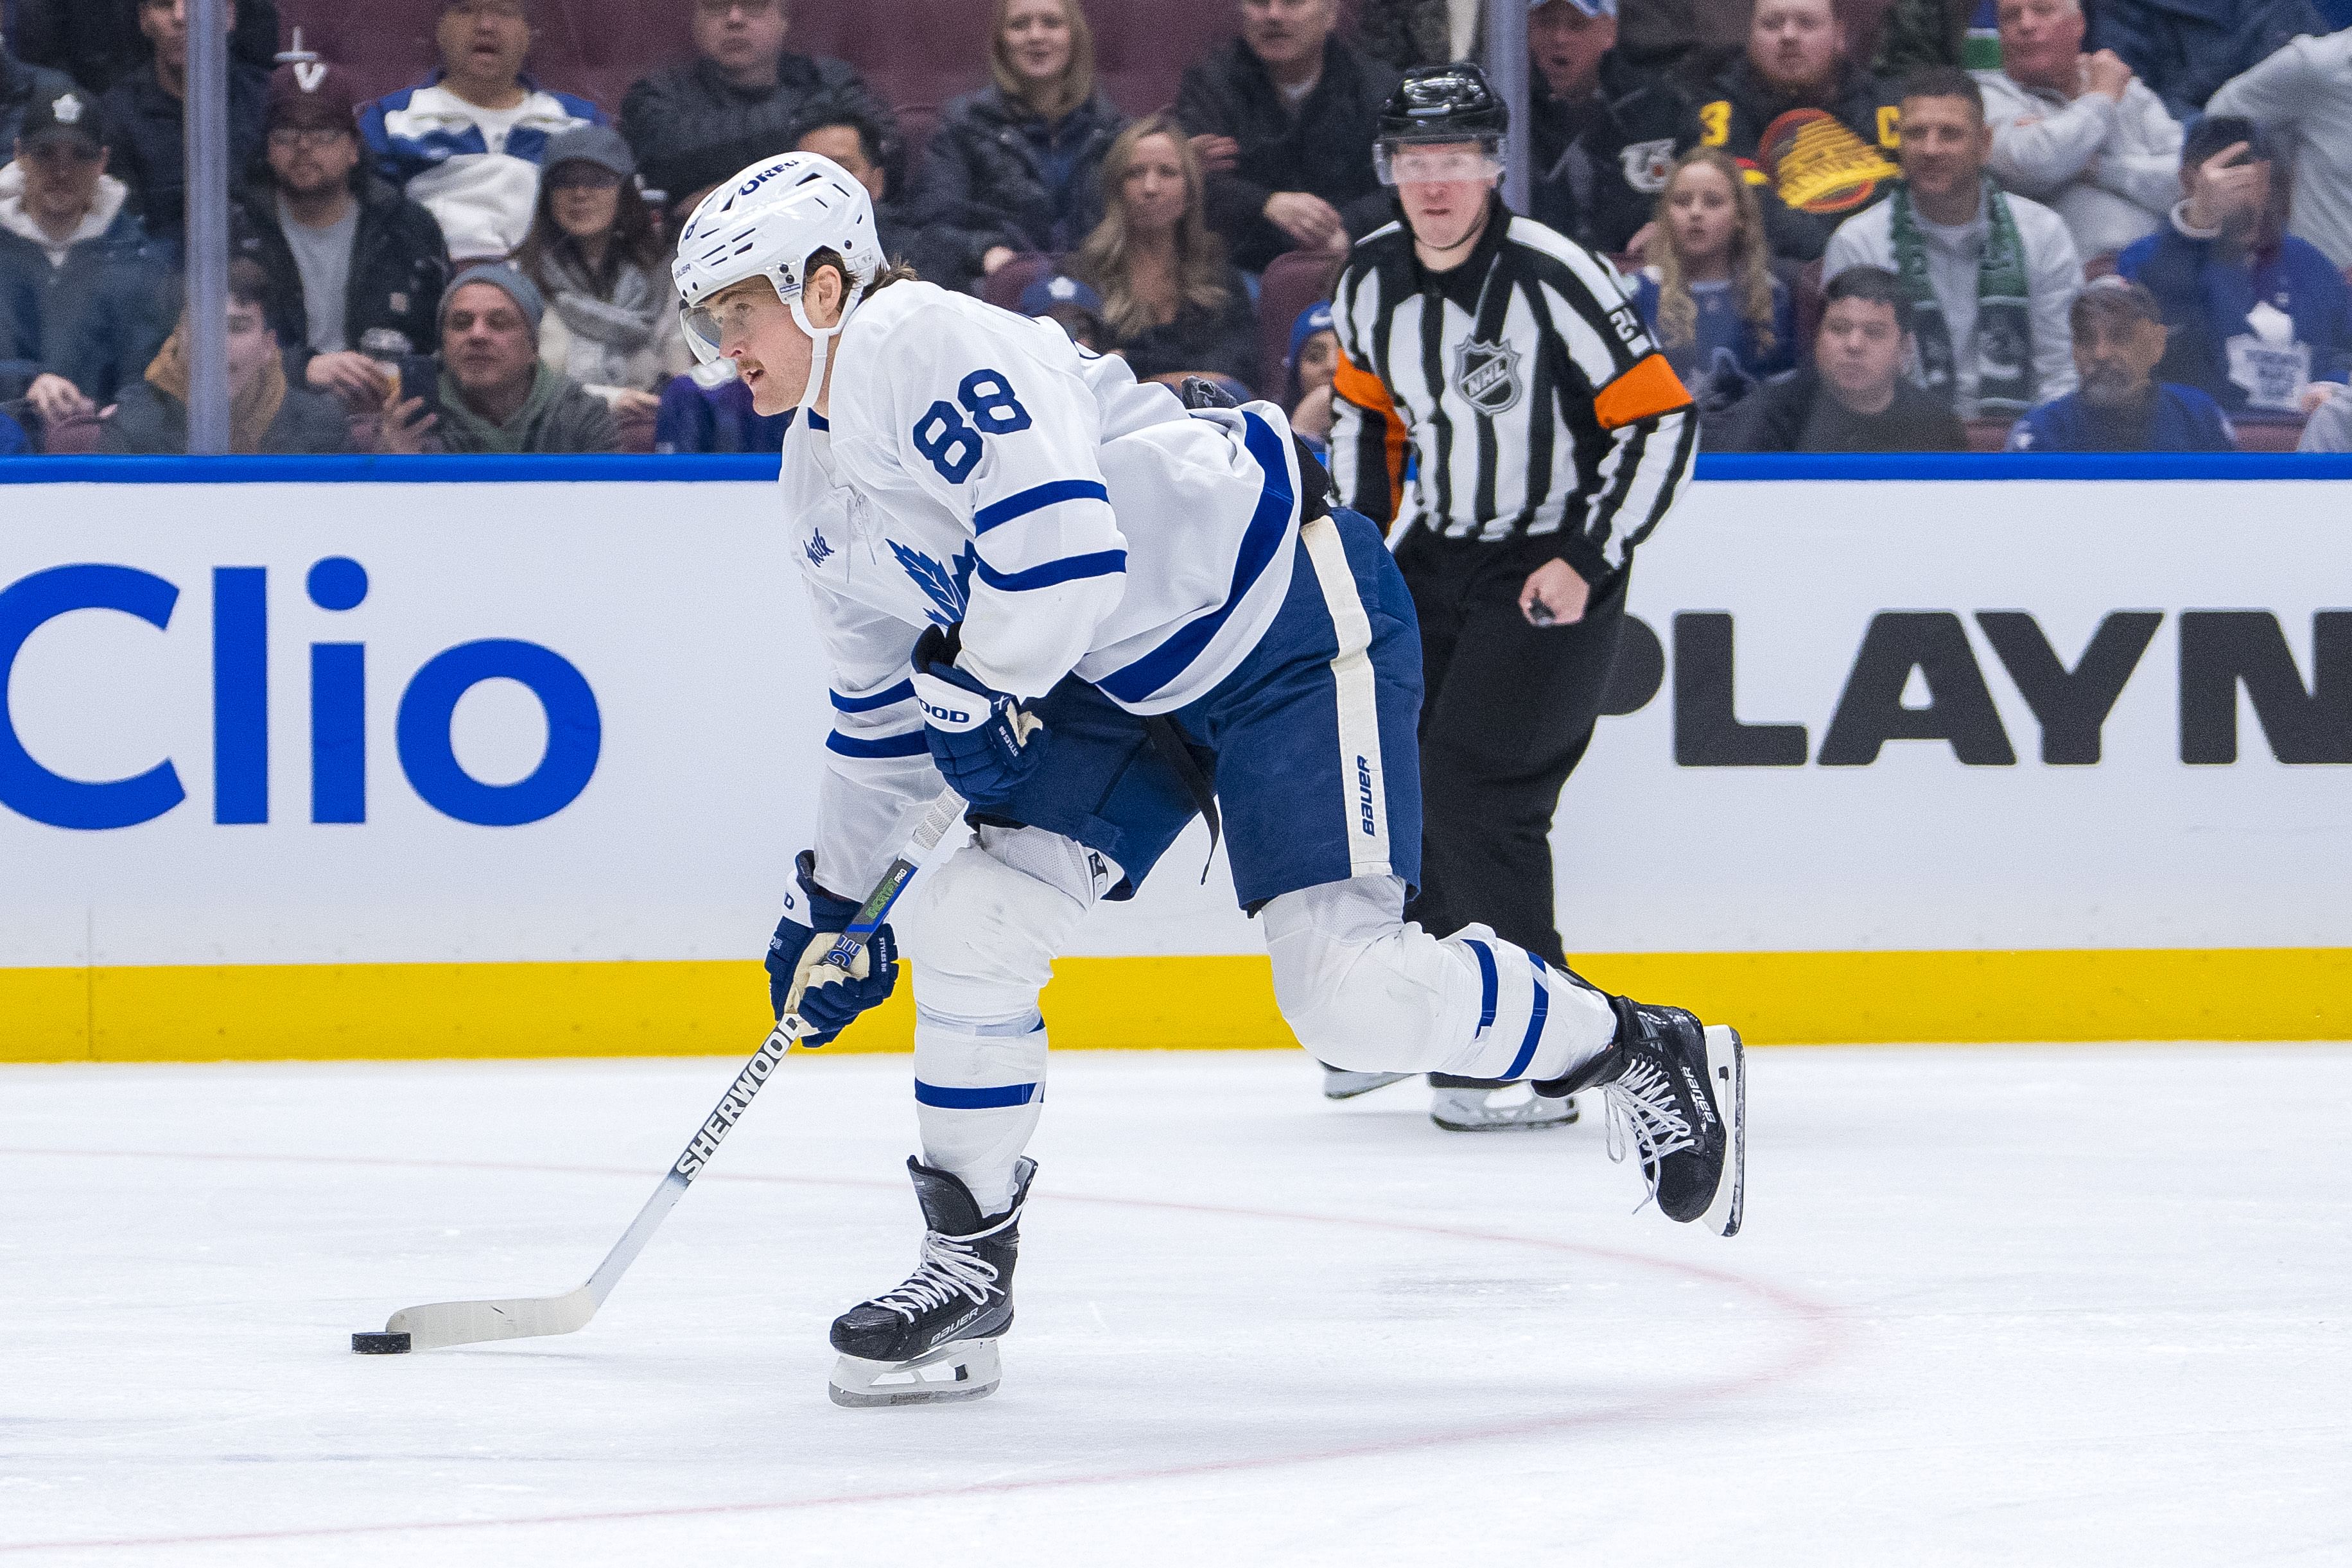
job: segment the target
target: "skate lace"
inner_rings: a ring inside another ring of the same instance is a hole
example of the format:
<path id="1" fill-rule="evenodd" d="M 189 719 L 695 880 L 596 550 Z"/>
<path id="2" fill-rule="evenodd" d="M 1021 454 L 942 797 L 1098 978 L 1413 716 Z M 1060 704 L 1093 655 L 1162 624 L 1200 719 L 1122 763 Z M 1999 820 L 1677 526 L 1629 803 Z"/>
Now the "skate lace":
<path id="1" fill-rule="evenodd" d="M 1696 1147 L 1696 1139 L 1675 1095 L 1672 1080 L 1660 1066 L 1638 1059 L 1619 1079 L 1601 1086 L 1607 1114 L 1607 1150 L 1611 1160 L 1622 1163 L 1629 1143 L 1640 1152 L 1649 1190 L 1644 1204 L 1657 1197 L 1659 1163 L 1666 1156 Z"/>
<path id="2" fill-rule="evenodd" d="M 869 1303 L 893 1311 L 911 1323 L 920 1313 L 938 1308 L 959 1295 L 977 1305 L 985 1305 L 992 1293 L 999 1293 L 997 1267 L 976 1255 L 966 1238 L 950 1237 L 937 1232 L 926 1232 L 919 1268 L 900 1286 Z"/>

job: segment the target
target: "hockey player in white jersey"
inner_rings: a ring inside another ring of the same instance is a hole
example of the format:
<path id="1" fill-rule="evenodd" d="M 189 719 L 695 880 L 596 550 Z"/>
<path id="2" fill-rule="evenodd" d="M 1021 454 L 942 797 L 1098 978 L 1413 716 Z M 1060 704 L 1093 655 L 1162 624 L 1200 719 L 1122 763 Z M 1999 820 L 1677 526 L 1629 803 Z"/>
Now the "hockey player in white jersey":
<path id="1" fill-rule="evenodd" d="M 835 1321 L 833 1397 L 852 1405 L 976 1397 L 996 1387 L 1021 1213 L 1035 1167 L 1022 1152 L 1042 1110 L 1047 1038 L 1037 999 L 1055 958 L 1097 900 L 1129 897 L 1196 812 L 1222 829 L 1240 900 L 1264 921 L 1281 1012 L 1312 1054 L 1340 1068 L 1531 1079 L 1553 1095 L 1598 1087 L 1666 1215 L 1732 1235 L 1742 1205 L 1744 1068 L 1734 1031 L 1604 993 L 1475 926 L 1440 938 L 1401 919 L 1419 855 L 1418 642 L 1410 597 L 1376 528 L 1354 512 L 1332 512 L 1273 404 L 1199 410 L 1035 322 L 917 280 L 881 256 L 866 191 L 822 156 L 795 153 L 755 165 L 704 199 L 682 234 L 675 272 L 687 331 L 700 357 L 733 359 L 762 415 L 799 411 L 782 447 L 783 514 L 830 658 L 833 709 L 818 826 L 771 947 L 772 999 L 832 1035 L 896 984 L 895 940 L 886 927 L 852 978 L 809 985 L 809 973 L 944 780 L 970 800 L 976 836 L 910 894 L 919 1158 L 909 1161 L 928 1229 L 914 1275 Z"/>

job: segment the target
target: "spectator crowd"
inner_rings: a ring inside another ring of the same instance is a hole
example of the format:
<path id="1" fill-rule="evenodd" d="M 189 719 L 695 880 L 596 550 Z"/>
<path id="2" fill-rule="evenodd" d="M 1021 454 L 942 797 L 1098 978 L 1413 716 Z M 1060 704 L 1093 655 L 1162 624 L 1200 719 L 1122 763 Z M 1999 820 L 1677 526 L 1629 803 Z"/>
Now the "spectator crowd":
<path id="1" fill-rule="evenodd" d="M 709 189 L 756 159 L 795 149 L 824 153 L 871 192 L 884 248 L 932 281 L 1045 318 L 1150 379 L 1204 376 L 1284 403 L 1310 442 L 1329 431 L 1337 348 L 1324 299 L 1350 245 L 1396 216 L 1370 155 L 1378 113 L 1404 68 L 1480 54 L 1487 8 L 1476 0 L 1205 0 L 1203 23 L 1143 0 L 991 0 L 956 96 L 914 99 L 884 14 L 835 37 L 868 68 L 800 47 L 824 0 L 685 0 L 677 51 L 605 99 L 565 73 L 565 49 L 624 0 L 415 0 L 388 8 L 383 32 L 429 24 L 435 68 L 388 93 L 363 21 L 320 0 L 231 0 L 226 10 L 232 262 L 227 315 L 233 449 L 242 452 L 774 451 L 791 416 L 760 417 L 728 366 L 697 366 L 678 331 L 667 264 L 675 229 Z M 1721 451 L 2352 449 L 2352 0 L 1529 0 L 1530 215 L 1612 258 Z M 11 0 L 0 66 L 0 452 L 184 450 L 189 374 L 183 282 L 189 0 Z M 344 41 L 340 60 L 301 47 L 305 23 Z"/>

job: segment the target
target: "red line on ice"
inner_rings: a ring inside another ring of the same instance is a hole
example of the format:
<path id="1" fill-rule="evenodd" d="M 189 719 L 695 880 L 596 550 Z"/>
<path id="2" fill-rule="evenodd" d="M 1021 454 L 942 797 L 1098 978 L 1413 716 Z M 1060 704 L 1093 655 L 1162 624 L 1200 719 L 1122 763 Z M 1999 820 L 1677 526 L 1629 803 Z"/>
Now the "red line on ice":
<path id="1" fill-rule="evenodd" d="M 1468 1227 L 1382 1218 L 1057 1193 L 1055 1201 L 1293 1223 L 1327 1224 L 1549 1250 L 1664 1272 L 1745 1291 L 1806 1330 L 1802 1342 L 1779 1361 L 1754 1373 L 1699 1385 L 1636 1405 L 1310 1450 L 1014 1481 L 992 1481 L 753 1502 L 543 1514 L 491 1520 L 432 1521 L 217 1533 L 0 1543 L 0 1553 L 210 1544 L 740 1515 L 1164 1480 L 1380 1456 L 1439 1447 L 1654 1419 L 1682 1408 L 1725 1400 L 1809 1374 L 1832 1362 L 1843 1348 L 1846 1329 L 1833 1309 L 1774 1285 L 1712 1267 L 1580 1244 Z M 475 1169 L 528 1173 L 643 1177 L 644 1170 L 498 1162 L 248 1153 L 0 1148 L 5 1155 L 330 1164 L 415 1169 Z M 896 1184 L 846 1179 L 714 1173 L 702 1180 L 897 1190 Z"/>

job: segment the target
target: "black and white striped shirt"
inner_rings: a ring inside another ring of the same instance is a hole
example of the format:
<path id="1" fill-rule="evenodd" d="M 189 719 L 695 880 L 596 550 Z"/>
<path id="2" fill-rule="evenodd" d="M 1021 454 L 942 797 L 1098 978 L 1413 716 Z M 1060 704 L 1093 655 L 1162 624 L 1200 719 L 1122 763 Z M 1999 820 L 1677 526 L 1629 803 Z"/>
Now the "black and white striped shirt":
<path id="1" fill-rule="evenodd" d="M 1591 583 L 1615 572 L 1667 512 L 1691 469 L 1698 426 L 1689 395 L 1652 342 L 1617 272 L 1597 256 L 1529 218 L 1510 216 L 1497 205 L 1496 218 L 1463 266 L 1430 275 L 1415 261 L 1411 234 L 1401 222 L 1377 230 L 1356 246 L 1337 286 L 1333 318 L 1341 350 L 1336 379 L 1331 466 L 1340 500 L 1378 521 L 1423 525 L 1454 539 L 1556 538 L 1559 555 Z M 1419 460 L 1408 496 L 1404 470 L 1408 445 Z"/>

